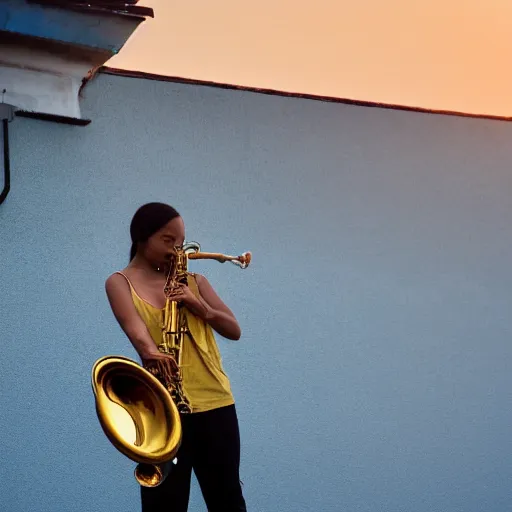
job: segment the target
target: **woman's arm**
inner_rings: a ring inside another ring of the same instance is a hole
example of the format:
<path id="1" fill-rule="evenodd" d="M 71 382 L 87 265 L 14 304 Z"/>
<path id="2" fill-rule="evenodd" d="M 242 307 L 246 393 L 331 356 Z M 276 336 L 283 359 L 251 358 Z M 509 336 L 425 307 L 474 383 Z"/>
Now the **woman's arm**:
<path id="1" fill-rule="evenodd" d="M 113 274 L 106 280 L 105 287 L 108 298 L 113 312 L 119 324 L 125 333 L 143 361 L 151 358 L 160 353 L 146 326 L 140 317 L 133 303 L 129 286 L 125 278 L 119 274 Z"/>
<path id="2" fill-rule="evenodd" d="M 241 336 L 241 329 L 233 313 L 220 298 L 216 293 L 211 285 L 205 277 L 196 273 L 195 275 L 200 295 L 200 301 L 203 307 L 193 312 L 199 316 L 213 328 L 217 333 L 226 338 L 232 340 L 239 340 Z"/>

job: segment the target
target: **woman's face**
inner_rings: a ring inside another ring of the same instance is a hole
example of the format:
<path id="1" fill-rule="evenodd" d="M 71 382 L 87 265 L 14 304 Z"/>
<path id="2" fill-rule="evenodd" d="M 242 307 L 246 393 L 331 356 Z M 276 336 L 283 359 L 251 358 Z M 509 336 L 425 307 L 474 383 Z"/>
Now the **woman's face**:
<path id="1" fill-rule="evenodd" d="M 183 220 L 180 216 L 168 221 L 168 223 L 152 235 L 143 246 L 143 252 L 146 259 L 158 266 L 164 265 L 168 260 L 170 254 L 172 254 L 175 247 L 183 245 L 185 238 L 185 228 Z"/>

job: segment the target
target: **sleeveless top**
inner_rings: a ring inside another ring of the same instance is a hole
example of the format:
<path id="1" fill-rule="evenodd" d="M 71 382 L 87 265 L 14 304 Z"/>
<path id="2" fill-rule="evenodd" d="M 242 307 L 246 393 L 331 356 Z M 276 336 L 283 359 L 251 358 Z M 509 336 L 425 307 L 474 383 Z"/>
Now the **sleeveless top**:
<path id="1" fill-rule="evenodd" d="M 234 400 L 229 380 L 223 369 L 221 356 L 217 346 L 212 328 L 205 322 L 191 312 L 187 307 L 183 308 L 189 332 L 185 335 L 182 350 L 182 365 L 183 387 L 185 393 L 191 404 L 193 413 L 206 411 L 233 404 Z M 116 272 L 124 276 L 130 287 L 132 299 L 137 311 L 147 327 L 150 334 L 156 345 L 162 343 L 163 310 L 152 305 L 139 296 L 127 276 L 121 272 Z M 187 279 L 189 287 L 195 296 L 200 296 L 197 283 L 193 274 L 188 274 Z"/>

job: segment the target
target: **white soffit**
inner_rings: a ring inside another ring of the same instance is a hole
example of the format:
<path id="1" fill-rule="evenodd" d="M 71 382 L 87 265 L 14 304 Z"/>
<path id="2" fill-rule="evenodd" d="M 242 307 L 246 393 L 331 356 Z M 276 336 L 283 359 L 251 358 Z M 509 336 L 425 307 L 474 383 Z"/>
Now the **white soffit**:
<path id="1" fill-rule="evenodd" d="M 12 105 L 21 111 L 81 119 L 78 94 L 83 80 L 96 66 L 90 61 L 67 55 L 60 55 L 44 49 L 44 45 L 41 49 L 19 44 L 5 44 L 0 41 L 0 97 L 4 102 Z"/>

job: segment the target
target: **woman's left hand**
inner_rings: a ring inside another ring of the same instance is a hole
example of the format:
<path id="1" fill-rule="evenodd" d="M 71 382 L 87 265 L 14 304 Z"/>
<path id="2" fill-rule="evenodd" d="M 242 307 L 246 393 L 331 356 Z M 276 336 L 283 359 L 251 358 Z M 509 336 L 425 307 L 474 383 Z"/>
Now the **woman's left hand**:
<path id="1" fill-rule="evenodd" d="M 180 284 L 173 292 L 173 293 L 169 295 L 169 299 L 177 301 L 183 304 L 197 314 L 202 313 L 204 314 L 206 309 L 204 305 L 193 293 L 189 287 L 185 284 Z"/>

